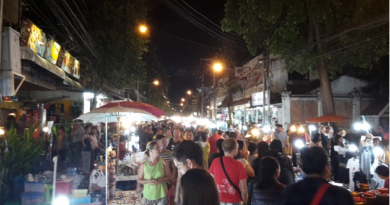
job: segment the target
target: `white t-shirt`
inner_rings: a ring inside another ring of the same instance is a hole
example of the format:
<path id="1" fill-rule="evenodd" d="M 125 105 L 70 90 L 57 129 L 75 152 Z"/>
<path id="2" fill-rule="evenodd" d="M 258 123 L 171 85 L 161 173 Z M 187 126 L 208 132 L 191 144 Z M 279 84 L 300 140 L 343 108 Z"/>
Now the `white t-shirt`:
<path id="1" fill-rule="evenodd" d="M 92 184 L 95 184 L 100 187 L 104 187 L 106 186 L 106 182 L 104 173 L 98 168 L 96 169 L 95 169 L 91 172 L 90 177 L 90 186 L 91 188 Z"/>
<path id="2" fill-rule="evenodd" d="M 360 165 L 359 160 L 360 159 L 356 159 L 352 158 L 348 160 L 346 168 L 350 169 L 349 170 L 349 187 L 350 191 L 355 191 L 354 188 L 354 183 L 353 178 L 354 174 L 360 170 L 359 165 Z"/>

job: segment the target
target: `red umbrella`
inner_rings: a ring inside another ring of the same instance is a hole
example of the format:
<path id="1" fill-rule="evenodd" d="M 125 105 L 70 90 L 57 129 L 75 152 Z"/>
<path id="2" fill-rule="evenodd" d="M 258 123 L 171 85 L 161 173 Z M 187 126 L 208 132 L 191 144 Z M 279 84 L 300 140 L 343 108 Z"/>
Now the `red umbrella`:
<path id="1" fill-rule="evenodd" d="M 328 122 L 338 122 L 350 120 L 351 119 L 346 117 L 334 115 L 322 115 L 324 116 L 320 116 L 315 118 L 310 118 L 305 121 L 311 123 Z"/>
<path id="2" fill-rule="evenodd" d="M 100 107 L 101 108 L 106 108 L 115 107 L 119 106 L 129 108 L 134 108 L 146 111 L 152 114 L 157 117 L 160 117 L 165 115 L 165 113 L 164 111 L 149 104 L 139 102 L 123 101 L 121 102 L 117 102 L 109 103 L 105 105 Z"/>

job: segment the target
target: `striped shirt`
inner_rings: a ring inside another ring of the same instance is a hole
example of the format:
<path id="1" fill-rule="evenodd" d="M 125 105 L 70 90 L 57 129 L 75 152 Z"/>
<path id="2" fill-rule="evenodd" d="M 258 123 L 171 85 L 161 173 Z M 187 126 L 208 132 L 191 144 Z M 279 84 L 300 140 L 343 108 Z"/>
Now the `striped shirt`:
<path id="1" fill-rule="evenodd" d="M 166 151 L 162 152 L 159 156 L 169 163 L 170 163 L 172 159 L 171 160 L 172 152 L 173 151 L 168 150 L 164 150 Z"/>

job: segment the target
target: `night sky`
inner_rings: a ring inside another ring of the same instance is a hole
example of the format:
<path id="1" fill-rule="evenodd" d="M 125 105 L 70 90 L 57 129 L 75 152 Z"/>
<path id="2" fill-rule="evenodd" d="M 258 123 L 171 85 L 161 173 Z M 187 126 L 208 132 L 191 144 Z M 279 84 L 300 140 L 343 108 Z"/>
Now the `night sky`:
<path id="1" fill-rule="evenodd" d="M 199 28 L 189 21 L 182 17 L 174 10 L 167 6 L 168 2 L 161 0 L 154 3 L 148 15 L 148 22 L 150 29 L 150 48 L 156 47 L 158 51 L 158 55 L 163 64 L 167 69 L 170 76 L 170 80 L 171 86 L 168 94 L 174 103 L 178 103 L 180 98 L 185 95 L 185 93 L 188 89 L 195 90 L 197 79 L 200 79 L 200 73 L 198 69 L 200 64 L 200 59 L 205 58 L 212 58 L 220 49 L 223 43 L 222 41 L 217 39 Z M 178 7 L 183 11 L 187 10 L 186 15 L 194 14 L 199 19 L 203 20 L 205 25 L 209 27 L 213 27 L 213 25 L 186 5 L 185 2 L 208 19 L 216 24 L 220 26 L 220 23 L 224 15 L 224 5 L 227 0 L 189 0 L 181 1 L 168 1 L 172 4 Z M 252 56 L 247 52 L 240 52 L 237 56 L 237 60 L 244 60 Z M 245 47 L 245 43 L 240 45 Z"/>

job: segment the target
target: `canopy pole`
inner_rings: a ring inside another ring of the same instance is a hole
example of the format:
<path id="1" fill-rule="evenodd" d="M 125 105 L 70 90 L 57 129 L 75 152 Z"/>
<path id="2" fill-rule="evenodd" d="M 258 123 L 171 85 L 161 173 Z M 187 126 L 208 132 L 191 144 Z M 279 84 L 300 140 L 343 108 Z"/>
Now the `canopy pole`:
<path id="1" fill-rule="evenodd" d="M 117 117 L 118 124 L 117 125 L 117 134 L 116 132 L 117 138 L 117 155 L 116 166 L 116 170 L 118 169 L 119 159 L 119 149 L 120 137 L 119 133 L 120 127 L 120 117 Z"/>
<path id="2" fill-rule="evenodd" d="M 108 161 L 109 153 L 107 153 L 108 143 L 108 116 L 105 116 L 105 150 L 104 148 L 105 152 L 105 170 L 106 184 L 105 188 L 106 194 L 105 192 L 106 196 L 106 204 L 109 204 L 107 203 L 108 201 L 108 187 L 107 185 L 109 181 L 108 180 Z"/>

